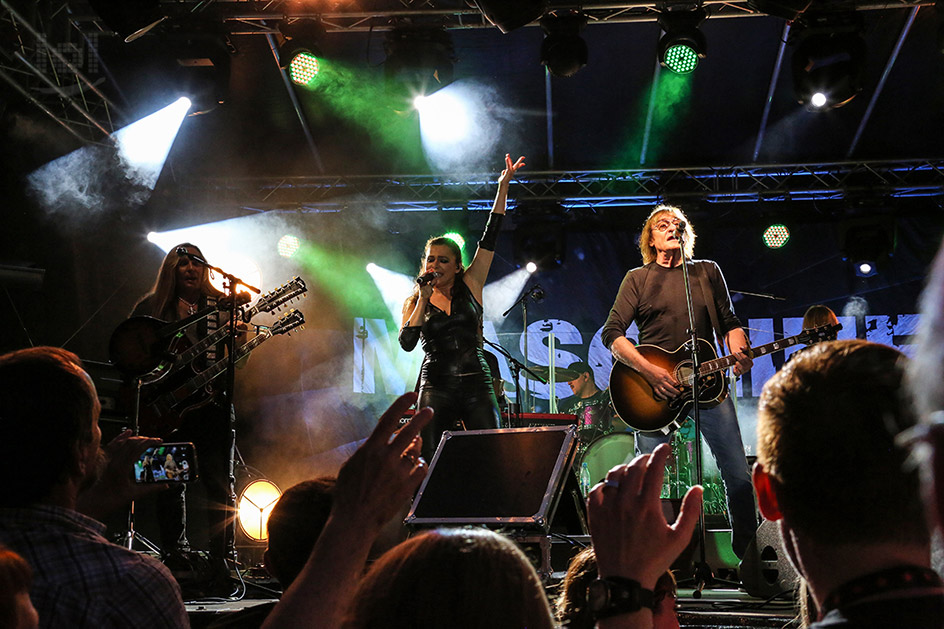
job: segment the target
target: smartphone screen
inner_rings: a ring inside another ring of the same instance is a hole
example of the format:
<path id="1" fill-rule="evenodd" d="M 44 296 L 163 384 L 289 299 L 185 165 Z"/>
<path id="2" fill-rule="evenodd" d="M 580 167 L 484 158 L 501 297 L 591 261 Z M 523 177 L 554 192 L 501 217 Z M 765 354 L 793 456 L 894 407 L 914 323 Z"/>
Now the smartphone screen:
<path id="1" fill-rule="evenodd" d="M 198 473 L 195 446 L 189 442 L 167 443 L 146 449 L 134 464 L 134 479 L 138 483 L 190 482 L 197 479 Z"/>

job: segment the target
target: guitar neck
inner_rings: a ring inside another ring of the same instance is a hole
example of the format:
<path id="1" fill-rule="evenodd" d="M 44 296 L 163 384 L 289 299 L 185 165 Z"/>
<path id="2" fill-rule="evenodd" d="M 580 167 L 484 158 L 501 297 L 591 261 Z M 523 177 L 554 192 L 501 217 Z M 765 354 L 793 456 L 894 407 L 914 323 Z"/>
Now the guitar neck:
<path id="1" fill-rule="evenodd" d="M 227 323 L 185 351 L 180 354 L 176 362 L 177 366 L 187 364 L 214 345 L 226 339 L 229 334 L 230 326 L 228 322 Z M 263 310 L 257 305 L 247 309 L 245 316 L 247 320 L 251 318 Z"/>
<path id="2" fill-rule="evenodd" d="M 225 358 L 220 360 L 188 381 L 185 387 L 194 390 L 204 386 L 224 372 L 227 368 L 228 360 L 229 359 Z M 272 336 L 271 332 L 267 330 L 263 330 L 252 339 L 238 348 L 236 352 L 236 362 L 249 355 L 250 352 L 263 342 Z"/>
<path id="3" fill-rule="evenodd" d="M 242 315 L 242 321 L 248 321 L 261 312 L 269 312 L 285 302 L 304 293 L 304 285 L 298 277 L 295 280 L 263 296 L 257 303 L 246 310 Z M 228 322 L 213 333 L 209 335 L 178 356 L 175 364 L 178 366 L 187 364 L 214 345 L 224 340 L 229 335 L 230 325 Z"/>
<path id="4" fill-rule="evenodd" d="M 805 335 L 801 334 L 771 342 L 757 347 L 752 347 L 750 351 L 752 358 L 763 356 L 784 350 L 788 348 L 802 343 L 801 338 Z M 737 363 L 737 359 L 733 354 L 723 357 L 704 362 L 699 369 L 699 375 L 705 375 L 723 370 L 732 366 Z"/>
<path id="5" fill-rule="evenodd" d="M 222 342 L 228 334 L 229 330 L 228 325 L 217 330 L 192 346 L 177 357 L 176 364 L 178 366 L 188 364 L 201 354 L 217 343 Z"/>

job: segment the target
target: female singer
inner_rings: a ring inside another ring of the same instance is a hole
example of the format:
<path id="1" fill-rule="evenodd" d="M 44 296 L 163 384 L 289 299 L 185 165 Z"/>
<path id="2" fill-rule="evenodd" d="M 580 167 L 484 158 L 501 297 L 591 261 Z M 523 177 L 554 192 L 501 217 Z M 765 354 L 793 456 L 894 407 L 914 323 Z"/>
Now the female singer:
<path id="1" fill-rule="evenodd" d="M 435 410 L 434 418 L 423 431 L 422 455 L 430 462 L 443 431 L 454 429 L 485 429 L 498 427 L 499 410 L 483 351 L 483 289 L 494 254 L 495 245 L 505 211 L 509 184 L 516 171 L 525 165 L 523 156 L 515 162 L 506 154 L 505 167 L 498 180 L 498 190 L 486 228 L 468 268 L 463 267 L 460 247 L 451 239 L 436 237 L 427 241 L 417 285 L 404 305 L 399 341 L 403 350 L 412 351 L 420 339 L 425 354 L 421 368 L 418 408 L 429 406 Z"/>

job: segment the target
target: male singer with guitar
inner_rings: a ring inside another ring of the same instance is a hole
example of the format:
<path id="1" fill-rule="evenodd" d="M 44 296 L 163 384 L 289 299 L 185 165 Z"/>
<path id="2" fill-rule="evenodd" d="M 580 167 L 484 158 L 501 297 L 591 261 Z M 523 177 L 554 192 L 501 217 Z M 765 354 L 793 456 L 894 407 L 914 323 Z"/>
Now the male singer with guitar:
<path id="1" fill-rule="evenodd" d="M 640 375 L 648 385 L 645 392 L 659 404 L 692 393 L 686 382 L 681 384 L 671 370 L 648 359 L 624 334 L 632 322 L 637 322 L 640 343 L 674 352 L 690 339 L 689 324 L 682 267 L 682 246 L 688 266 L 697 337 L 710 343 L 716 335 L 722 337 L 736 360 L 732 371 L 739 377 L 752 367 L 749 341 L 734 312 L 723 275 L 715 262 L 707 260 L 691 260 L 696 234 L 679 208 L 661 205 L 652 211 L 643 227 L 639 244 L 644 264 L 626 274 L 602 332 L 602 340 L 616 359 Z M 729 396 L 711 409 L 699 404 L 701 431 L 716 460 L 724 481 L 733 534 L 731 547 L 741 558 L 755 532 L 757 524 L 753 489 L 733 401 Z M 636 448 L 641 453 L 650 453 L 660 444 L 670 441 L 670 429 L 678 426 L 670 420 L 663 426 L 640 426 L 627 417 L 622 417 L 629 425 L 649 431 L 637 433 Z M 611 380 L 611 394 L 616 404 L 620 389 Z M 715 357 L 699 349 L 699 359 L 703 362 Z M 689 356 L 688 350 L 681 350 L 676 356 Z"/>

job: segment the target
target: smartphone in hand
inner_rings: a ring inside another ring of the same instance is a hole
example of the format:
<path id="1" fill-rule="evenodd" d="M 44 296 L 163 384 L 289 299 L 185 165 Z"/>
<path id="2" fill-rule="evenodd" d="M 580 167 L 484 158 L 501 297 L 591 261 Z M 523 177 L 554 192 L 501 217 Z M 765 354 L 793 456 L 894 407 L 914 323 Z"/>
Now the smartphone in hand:
<path id="1" fill-rule="evenodd" d="M 152 483 L 179 482 L 192 482 L 198 478 L 197 456 L 194 444 L 190 442 L 180 442 L 176 443 L 166 443 L 146 449 L 135 463 L 133 473 L 136 482 L 141 484 Z"/>

